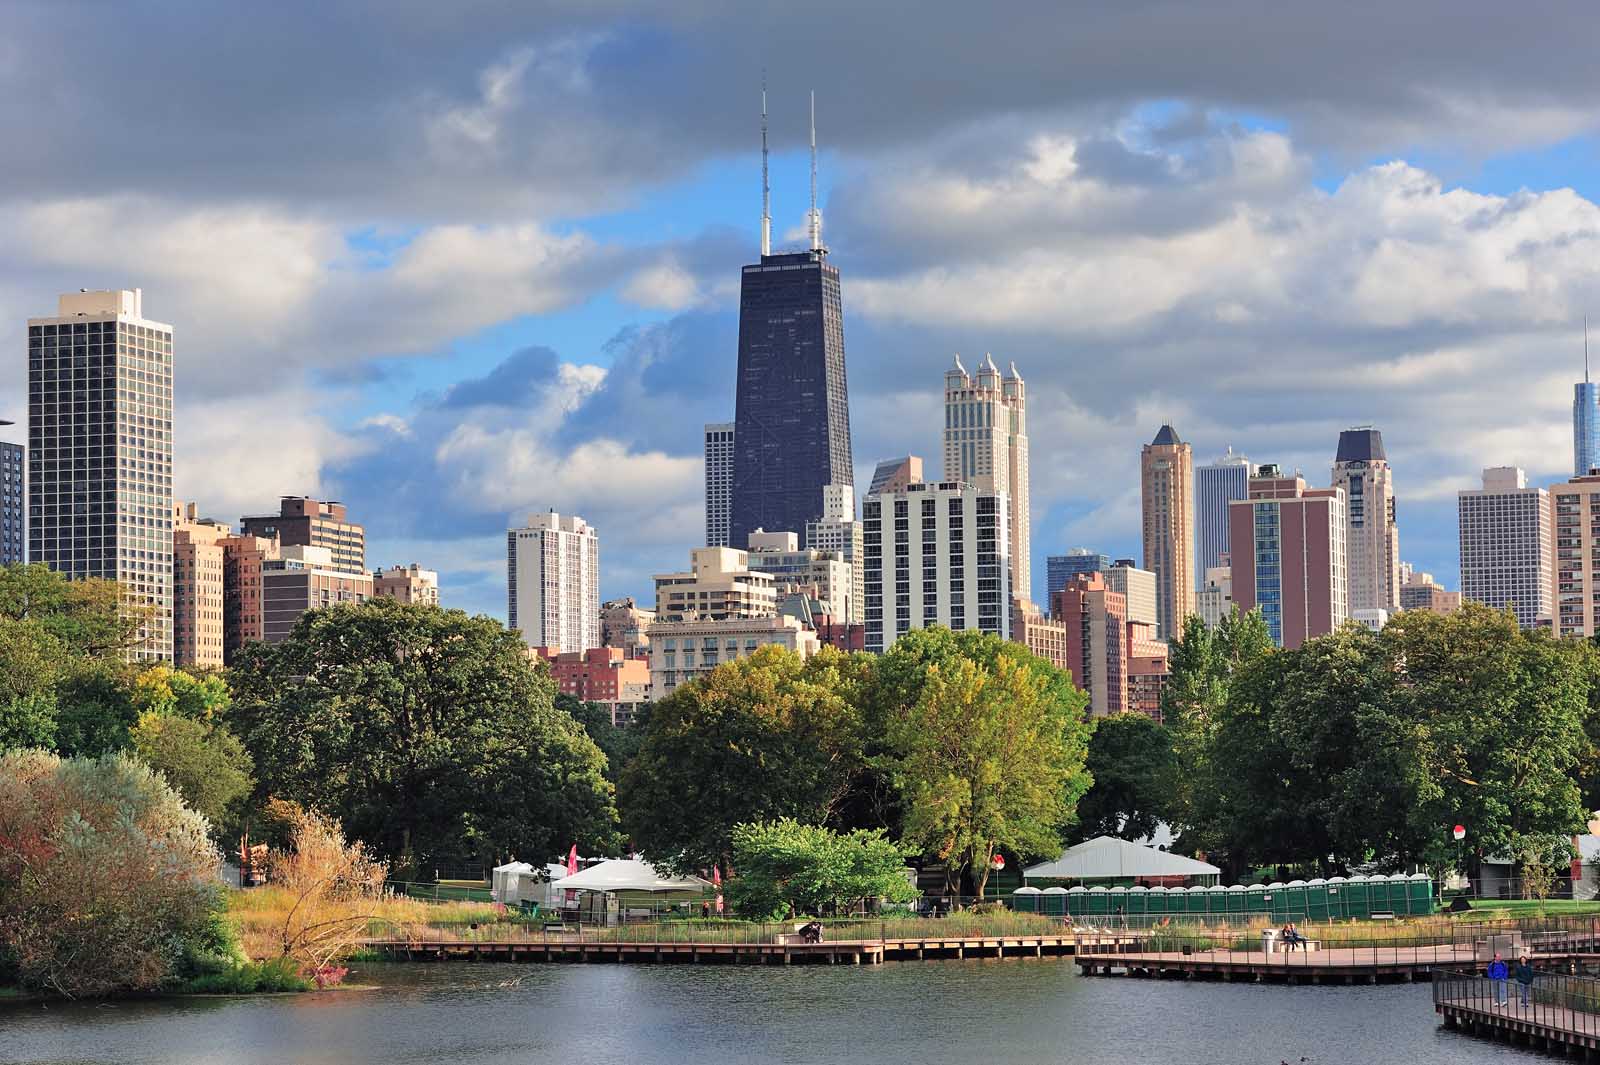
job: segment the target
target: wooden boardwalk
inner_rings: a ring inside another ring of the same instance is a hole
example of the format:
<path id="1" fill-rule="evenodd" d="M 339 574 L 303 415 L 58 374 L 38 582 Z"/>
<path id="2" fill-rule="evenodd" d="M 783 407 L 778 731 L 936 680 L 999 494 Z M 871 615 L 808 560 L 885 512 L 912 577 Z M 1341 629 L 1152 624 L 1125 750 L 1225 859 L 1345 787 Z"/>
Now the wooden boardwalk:
<path id="1" fill-rule="evenodd" d="M 1600 978 L 1547 971 L 1536 973 L 1528 1004 L 1521 1003 L 1523 989 L 1512 980 L 1497 985 L 1483 977 L 1477 969 L 1454 971 L 1442 968 L 1433 973 L 1433 1004 L 1445 1027 L 1473 1035 L 1521 1044 L 1536 1049 L 1594 1060 L 1600 1055 Z M 1503 1004 L 1496 1002 L 1499 992 L 1507 997 Z"/>
<path id="2" fill-rule="evenodd" d="M 1474 1035 L 1520 1043 L 1542 1050 L 1561 1053 L 1580 1052 L 1585 1059 L 1594 1059 L 1600 1051 L 1600 1014 L 1547 1005 L 1520 1006 L 1515 984 L 1510 987 L 1507 1006 L 1499 1009 L 1478 999 L 1443 999 L 1434 1004 L 1446 1028 L 1462 1030 Z"/>
<path id="3" fill-rule="evenodd" d="M 1273 953 L 1224 949 L 1154 952 L 1082 952 L 1075 959 L 1084 975 L 1120 973 L 1138 976 L 1204 978 L 1302 983 L 1349 983 L 1388 980 L 1410 981 L 1438 966 L 1471 968 L 1476 965 L 1475 949 L 1471 944 L 1401 947 L 1337 947 L 1309 952 Z"/>
<path id="4" fill-rule="evenodd" d="M 371 939 L 361 945 L 390 959 L 411 961 L 588 962 L 776 964 L 880 964 L 888 960 L 919 960 L 985 958 L 1038 958 L 1071 955 L 1083 948 L 1104 948 L 1130 944 L 1134 937 L 1125 933 L 1067 933 L 1052 935 L 991 936 L 933 936 L 913 938 L 836 940 L 819 943 L 787 942 L 723 942 L 613 941 L 577 936 L 503 940 Z"/>

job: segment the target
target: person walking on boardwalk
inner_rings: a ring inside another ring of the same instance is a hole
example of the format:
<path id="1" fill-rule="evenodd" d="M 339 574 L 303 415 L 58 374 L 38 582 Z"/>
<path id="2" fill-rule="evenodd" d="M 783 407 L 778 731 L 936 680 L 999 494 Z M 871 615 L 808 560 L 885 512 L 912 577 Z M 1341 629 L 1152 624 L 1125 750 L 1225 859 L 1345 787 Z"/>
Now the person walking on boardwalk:
<path id="1" fill-rule="evenodd" d="M 1520 957 L 1514 971 L 1515 980 L 1519 985 L 1520 1004 L 1524 1009 L 1531 1004 L 1531 996 L 1536 974 L 1528 956 L 1524 953 Z"/>
<path id="2" fill-rule="evenodd" d="M 1495 1002 L 1495 1008 L 1502 1008 L 1507 1005 L 1508 995 L 1507 983 L 1509 975 L 1508 966 L 1497 951 L 1486 969 L 1486 975 L 1491 984 Z"/>

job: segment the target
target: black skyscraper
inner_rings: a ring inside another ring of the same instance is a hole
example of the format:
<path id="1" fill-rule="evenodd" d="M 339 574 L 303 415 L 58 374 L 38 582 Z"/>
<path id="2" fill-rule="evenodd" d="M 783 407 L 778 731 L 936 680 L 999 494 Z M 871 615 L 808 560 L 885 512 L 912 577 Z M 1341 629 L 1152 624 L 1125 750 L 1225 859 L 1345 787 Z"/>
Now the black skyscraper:
<path id="1" fill-rule="evenodd" d="M 821 518 L 824 485 L 853 483 L 839 272 L 826 261 L 826 250 L 819 249 L 761 256 L 760 263 L 742 268 L 734 464 L 728 545 L 744 549 L 749 533 L 757 528 L 805 534 L 806 524 Z"/>
<path id="2" fill-rule="evenodd" d="M 762 220 L 760 261 L 742 269 L 733 471 L 728 537 L 729 547 L 746 548 L 751 531 L 792 532 L 804 538 L 807 524 L 822 518 L 825 485 L 853 483 L 839 272 L 828 263 L 821 239 L 821 216 L 817 206 L 817 167 L 814 93 L 811 102 L 811 206 L 808 217 L 809 250 L 771 254 L 767 149 L 766 98 L 762 95 Z"/>

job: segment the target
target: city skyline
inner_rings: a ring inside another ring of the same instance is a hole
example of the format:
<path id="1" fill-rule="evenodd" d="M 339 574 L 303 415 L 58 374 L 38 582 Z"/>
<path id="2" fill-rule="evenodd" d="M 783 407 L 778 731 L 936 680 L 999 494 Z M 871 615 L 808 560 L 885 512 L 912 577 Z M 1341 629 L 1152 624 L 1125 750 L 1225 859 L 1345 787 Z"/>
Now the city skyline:
<path id="1" fill-rule="evenodd" d="M 1572 390 L 1592 280 L 1599 180 L 1587 86 L 1553 80 L 1573 43 L 1539 25 L 1483 63 L 1476 11 L 1454 5 L 1383 30 L 1419 59 L 1407 69 L 1352 67 L 1298 42 L 1348 39 L 1333 12 L 1253 12 L 1239 32 L 1239 48 L 1292 50 L 1297 92 L 1270 74 L 1242 84 L 1228 48 L 1173 65 L 1188 14 L 1153 35 L 1118 16 L 1064 34 L 1057 11 L 981 68 L 989 94 L 926 91 L 876 28 L 828 60 L 848 81 L 828 84 L 794 51 L 755 45 L 748 31 L 686 13 L 682 24 L 622 13 L 588 27 L 516 14 L 430 42 L 430 63 L 397 69 L 364 55 L 330 68 L 320 50 L 350 51 L 348 31 L 292 32 L 273 58 L 330 70 L 319 91 L 258 98 L 187 51 L 161 32 L 170 18 L 18 16 L 19 74 L 61 90 L 40 103 L 9 100 L 0 114 L 35 150 L 0 182 L 0 224 L 12 238 L 0 309 L 19 322 L 77 288 L 141 287 L 184 336 L 173 490 L 219 518 L 262 512 L 284 493 L 345 500 L 368 521 L 371 556 L 439 567 L 446 603 L 504 617 L 503 530 L 541 507 L 583 515 L 608 537 L 603 596 L 639 595 L 701 535 L 699 426 L 732 415 L 737 303 L 732 272 L 754 246 L 759 188 L 758 89 L 766 67 L 773 113 L 773 240 L 778 251 L 808 243 L 808 91 L 826 118 L 819 191 L 834 260 L 847 275 L 856 492 L 881 456 L 933 453 L 938 397 L 919 386 L 957 351 L 986 351 L 1026 368 L 1033 406 L 1032 569 L 1073 544 L 1139 557 L 1135 449 L 1164 420 L 1179 425 L 1201 459 L 1233 447 L 1323 479 L 1334 434 L 1353 423 L 1378 423 L 1400 478 L 1407 559 L 1453 586 L 1458 567 L 1454 496 L 1486 466 L 1521 465 L 1543 487 L 1570 476 Z M 113 136 L 123 164 L 114 170 L 70 167 L 73 124 L 122 74 L 129 34 L 152 38 L 146 58 L 169 73 L 141 90 Z M 966 39 L 919 28 L 922 62 L 971 63 Z M 24 420 L 25 369 L 0 366 L 0 418 Z M 720 43 L 735 60 L 677 70 L 700 40 Z M 38 61 L 69 49 L 87 73 L 72 85 Z M 781 12 L 763 33 L 812 40 L 796 12 Z M 391 31 L 420 34 L 419 15 L 395 11 Z M 1033 37 L 1070 41 L 1047 59 L 1028 46 Z M 239 426 L 271 425 L 272 448 Z M 266 57 L 234 54 L 245 75 Z"/>

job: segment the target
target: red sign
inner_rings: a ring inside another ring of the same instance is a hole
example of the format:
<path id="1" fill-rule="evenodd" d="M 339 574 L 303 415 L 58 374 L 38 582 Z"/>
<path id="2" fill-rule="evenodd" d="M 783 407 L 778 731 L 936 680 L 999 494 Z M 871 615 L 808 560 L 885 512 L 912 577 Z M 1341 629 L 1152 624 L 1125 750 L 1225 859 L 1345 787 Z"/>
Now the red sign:
<path id="1" fill-rule="evenodd" d="M 991 863 L 993 868 L 998 871 L 1005 867 L 1005 860 L 1003 855 L 996 853 L 993 857 Z"/>
<path id="2" fill-rule="evenodd" d="M 1453 827 L 1452 834 L 1454 839 L 1459 841 L 1465 838 L 1466 831 L 1463 825 L 1458 824 Z"/>

